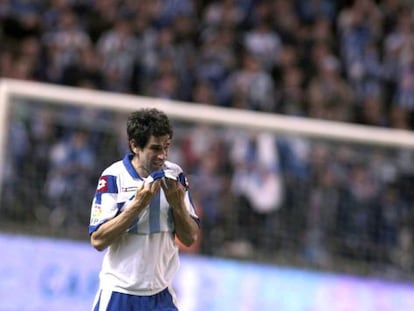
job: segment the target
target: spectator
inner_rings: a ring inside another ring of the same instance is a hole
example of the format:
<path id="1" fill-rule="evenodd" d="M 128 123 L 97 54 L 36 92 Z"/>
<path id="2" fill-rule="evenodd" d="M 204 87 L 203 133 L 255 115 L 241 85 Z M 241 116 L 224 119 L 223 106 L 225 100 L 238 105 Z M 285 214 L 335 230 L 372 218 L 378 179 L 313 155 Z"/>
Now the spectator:
<path id="1" fill-rule="evenodd" d="M 244 133 L 235 138 L 231 151 L 233 170 L 234 172 L 232 182 L 233 192 L 238 199 L 239 211 L 240 215 L 238 217 L 241 227 L 247 229 L 241 233 L 244 238 L 250 242 L 252 246 L 257 247 L 264 250 L 272 247 L 272 221 L 274 213 L 280 208 L 284 198 L 284 188 L 280 173 L 281 173 L 275 139 L 273 135 L 265 133 L 260 133 L 249 135 Z"/>
<path id="2" fill-rule="evenodd" d="M 242 67 L 238 70 L 232 73 L 226 80 L 223 89 L 224 95 L 222 99 L 224 99 L 223 104 L 228 105 L 231 101 L 232 97 L 239 96 L 245 99 L 247 104 L 247 109 L 268 112 L 274 112 L 276 108 L 274 96 L 274 82 L 269 73 L 264 70 L 258 58 L 247 52 L 242 55 Z"/>
<path id="3" fill-rule="evenodd" d="M 337 58 L 332 55 L 327 55 L 320 60 L 317 75 L 313 78 L 311 80 L 308 87 L 310 111 L 315 114 L 314 117 L 331 120 L 348 122 L 348 121 L 353 119 L 353 102 L 354 98 L 352 90 L 340 74 L 340 64 Z"/>
<path id="4" fill-rule="evenodd" d="M 223 1 L 214 1 L 208 4 L 205 8 L 203 12 L 203 21 L 204 25 L 208 28 L 210 27 L 215 28 L 219 26 L 232 28 L 240 26 L 246 16 L 242 8 L 238 6 L 237 2 L 234 0 L 225 0 Z"/>
<path id="5" fill-rule="evenodd" d="M 114 22 L 113 27 L 103 32 L 98 39 L 96 47 L 102 58 L 103 63 L 102 70 L 104 74 L 106 83 L 105 88 L 112 91 L 119 92 L 124 92 L 128 93 L 130 89 L 133 70 L 136 60 L 140 55 L 136 53 L 141 50 L 141 44 L 134 34 L 132 27 L 132 21 L 133 15 L 127 14 L 125 12 L 125 15 L 121 12 Z"/>
<path id="6" fill-rule="evenodd" d="M 94 169 L 95 155 L 88 144 L 89 135 L 85 130 L 78 129 L 69 134 L 68 137 L 64 136 L 51 147 L 49 162 L 49 168 L 45 186 L 45 195 L 50 205 L 50 225 L 56 227 L 76 224 L 82 218 L 85 222 L 85 217 L 79 217 L 79 215 L 86 216 L 84 207 L 87 202 L 83 202 L 81 197 L 75 194 L 89 188 L 93 193 L 92 173 Z"/>
<path id="7" fill-rule="evenodd" d="M 329 161 L 330 155 L 329 151 L 323 146 L 317 146 L 313 155 L 313 163 L 312 182 L 309 186 L 309 202 L 305 217 L 305 221 L 306 229 L 304 235 L 304 255 L 306 260 L 318 266 L 329 268 L 333 263 L 333 255 L 336 251 L 337 229 L 338 209 L 341 196 L 341 184 L 335 169 Z"/>
<path id="8" fill-rule="evenodd" d="M 219 27 L 219 28 L 210 32 L 206 31 L 202 38 L 201 48 L 195 65 L 195 74 L 198 79 L 205 80 L 209 82 L 213 88 L 215 96 L 218 100 L 217 105 L 224 104 L 225 99 L 220 101 L 220 95 L 223 91 L 223 86 L 228 76 L 236 66 L 236 56 L 235 49 L 236 41 L 235 36 L 236 34 L 234 30 L 230 28 Z"/>
<path id="9" fill-rule="evenodd" d="M 83 49 L 88 47 L 91 43 L 89 35 L 84 29 L 80 27 L 78 16 L 70 10 L 66 10 L 61 12 L 58 24 L 56 28 L 45 33 L 42 37 L 42 42 L 50 53 L 52 64 L 55 71 L 47 77 L 53 82 L 61 82 L 62 73 L 65 67 L 71 65 L 79 60 L 80 52 Z"/>
<path id="10" fill-rule="evenodd" d="M 344 244 L 341 246 L 345 256 L 357 259 L 361 259 L 369 261 L 376 255 L 373 249 L 375 233 L 372 228 L 375 228 L 375 213 L 378 208 L 378 202 L 375 198 L 379 196 L 380 190 L 377 183 L 373 180 L 370 172 L 365 166 L 358 163 L 353 163 L 349 175 L 348 191 L 346 191 L 345 196 L 342 200 L 340 210 L 341 224 L 340 228 Z"/>
<path id="11" fill-rule="evenodd" d="M 78 61 L 71 64 L 67 66 L 63 69 L 62 76 L 62 83 L 66 85 L 79 87 L 83 84 L 87 82 L 97 89 L 102 89 L 105 87 L 105 83 L 103 74 L 101 70 L 102 66 L 102 60 L 100 56 L 94 48 L 88 46 L 79 51 L 79 57 Z"/>
<path id="12" fill-rule="evenodd" d="M 280 50 L 281 44 L 280 39 L 276 32 L 273 31 L 268 20 L 260 19 L 252 28 L 251 30 L 246 32 L 244 39 L 244 46 L 247 51 L 260 60 L 262 67 L 269 71 L 271 71 L 273 67 L 278 61 Z"/>
<path id="13" fill-rule="evenodd" d="M 1 209 L 3 213 L 12 219 L 16 219 L 23 222 L 29 219 L 33 216 L 33 210 L 34 206 L 23 200 L 16 200 L 16 197 L 23 197 L 27 200 L 25 193 L 30 187 L 26 180 L 19 181 L 19 171 L 25 169 L 30 166 L 26 160 L 25 160 L 28 156 L 30 148 L 30 140 L 21 111 L 19 117 L 12 119 L 8 126 L 7 139 L 10 143 L 9 151 L 6 155 L 5 159 L 3 176 L 4 186 L 2 194 L 4 197 L 3 199 L 5 203 Z"/>

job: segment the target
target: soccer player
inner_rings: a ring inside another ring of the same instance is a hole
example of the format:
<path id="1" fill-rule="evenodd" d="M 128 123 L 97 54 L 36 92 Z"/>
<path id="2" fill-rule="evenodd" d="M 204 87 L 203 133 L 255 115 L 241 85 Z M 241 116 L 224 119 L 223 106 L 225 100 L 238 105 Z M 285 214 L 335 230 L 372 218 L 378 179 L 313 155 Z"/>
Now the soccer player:
<path id="1" fill-rule="evenodd" d="M 99 251 L 107 249 L 103 259 L 100 275 L 100 286 L 93 305 L 93 311 L 110 311 L 129 310 L 134 311 L 177 310 L 175 294 L 171 286 L 173 278 L 179 266 L 178 247 L 175 242 L 175 236 L 186 246 L 190 246 L 196 241 L 199 229 L 199 219 L 190 198 L 188 183 L 180 166 L 167 160 L 168 153 L 173 135 L 173 130 L 169 120 L 165 113 L 156 109 L 141 109 L 130 114 L 126 123 L 130 153 L 104 170 L 100 178 L 92 204 L 89 229 L 91 245 Z"/>

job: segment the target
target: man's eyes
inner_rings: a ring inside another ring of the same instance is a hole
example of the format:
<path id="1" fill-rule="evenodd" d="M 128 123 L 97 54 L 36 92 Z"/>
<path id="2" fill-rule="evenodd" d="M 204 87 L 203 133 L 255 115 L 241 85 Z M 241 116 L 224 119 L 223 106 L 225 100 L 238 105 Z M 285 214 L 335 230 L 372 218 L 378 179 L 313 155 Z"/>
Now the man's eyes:
<path id="1" fill-rule="evenodd" d="M 170 146 L 168 145 L 163 147 L 161 146 L 151 146 L 150 149 L 154 151 L 157 151 L 168 150 Z"/>

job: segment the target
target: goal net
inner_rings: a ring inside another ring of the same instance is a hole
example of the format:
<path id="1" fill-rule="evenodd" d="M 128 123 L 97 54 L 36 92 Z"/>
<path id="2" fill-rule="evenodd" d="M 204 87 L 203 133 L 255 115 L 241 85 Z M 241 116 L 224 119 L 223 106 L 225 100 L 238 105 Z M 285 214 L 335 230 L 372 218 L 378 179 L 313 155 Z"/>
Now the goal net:
<path id="1" fill-rule="evenodd" d="M 156 99 L 12 80 L 0 80 L 0 219 L 2 231 L 86 239 L 90 205 L 99 175 L 106 166 L 119 159 L 128 151 L 124 126 L 128 112 L 144 107 L 156 107 L 166 112 L 174 122 L 174 136 L 170 159 L 181 164 L 189 179 L 191 192 L 202 221 L 202 236 L 199 245 L 186 251 L 209 255 L 308 267 L 327 270 L 405 278 L 413 268 L 413 228 L 414 133 L 404 130 L 388 129 L 285 116 Z"/>

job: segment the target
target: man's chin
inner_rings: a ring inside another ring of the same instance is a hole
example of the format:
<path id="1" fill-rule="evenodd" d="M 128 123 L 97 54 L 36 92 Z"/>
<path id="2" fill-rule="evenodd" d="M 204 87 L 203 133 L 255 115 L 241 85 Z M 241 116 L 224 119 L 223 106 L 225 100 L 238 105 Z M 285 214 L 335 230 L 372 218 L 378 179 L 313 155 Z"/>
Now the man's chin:
<path id="1" fill-rule="evenodd" d="M 158 171 L 162 169 L 163 168 L 163 164 L 159 164 L 161 165 L 156 165 L 152 166 L 152 172 Z"/>

